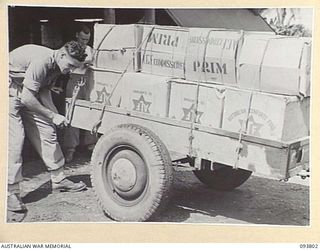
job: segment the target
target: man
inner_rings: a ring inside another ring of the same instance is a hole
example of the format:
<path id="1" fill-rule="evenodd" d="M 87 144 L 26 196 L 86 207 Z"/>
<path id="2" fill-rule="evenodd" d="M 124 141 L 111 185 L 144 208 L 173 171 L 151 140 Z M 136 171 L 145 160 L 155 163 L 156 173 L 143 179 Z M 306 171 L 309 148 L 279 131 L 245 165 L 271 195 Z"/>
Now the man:
<path id="1" fill-rule="evenodd" d="M 79 99 L 89 100 L 90 84 L 89 75 L 90 73 L 86 71 L 88 65 L 92 64 L 93 56 L 93 52 L 91 47 L 87 45 L 90 39 L 91 33 L 89 28 L 85 25 L 81 24 L 78 28 L 75 36 L 77 41 L 86 48 L 86 52 L 87 56 L 84 63 L 84 67 L 76 69 L 71 76 L 66 88 L 66 97 L 72 97 L 73 91 L 78 79 L 84 76 L 87 80 L 86 85 L 80 89 L 78 96 Z M 75 151 L 77 146 L 80 145 L 80 140 L 82 145 L 86 146 L 88 150 L 92 150 L 97 140 L 95 136 L 91 135 L 89 131 L 81 131 L 77 128 L 71 127 L 69 127 L 64 130 L 63 148 L 67 164 L 73 160 Z"/>
<path id="2" fill-rule="evenodd" d="M 8 186 L 7 209 L 11 214 L 20 213 L 26 214 L 27 209 L 20 196 L 20 189 L 19 184 L 22 179 L 22 153 L 24 138 L 26 135 L 42 158 L 50 173 L 51 177 L 53 191 L 66 191 L 75 192 L 83 190 L 87 187 L 83 182 L 75 183 L 66 178 L 63 168 L 65 160 L 57 139 L 56 127 L 67 125 L 67 119 L 58 113 L 52 101 L 50 89 L 59 75 L 68 73 L 81 66 L 86 56 L 84 46 L 74 41 L 70 41 L 58 50 L 52 50 L 45 47 L 34 45 L 24 45 L 10 52 L 9 57 L 9 153 Z M 24 217 L 18 217 L 20 222 Z"/>

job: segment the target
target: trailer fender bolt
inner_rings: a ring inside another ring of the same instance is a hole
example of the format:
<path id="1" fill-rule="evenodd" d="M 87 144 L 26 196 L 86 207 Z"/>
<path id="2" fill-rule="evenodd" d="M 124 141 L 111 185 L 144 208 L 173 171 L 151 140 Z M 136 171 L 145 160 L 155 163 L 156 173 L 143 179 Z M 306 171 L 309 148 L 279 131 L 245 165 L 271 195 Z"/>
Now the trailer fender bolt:
<path id="1" fill-rule="evenodd" d="M 287 178 L 283 178 L 285 179 L 280 179 L 280 182 L 288 182 L 289 179 Z"/>

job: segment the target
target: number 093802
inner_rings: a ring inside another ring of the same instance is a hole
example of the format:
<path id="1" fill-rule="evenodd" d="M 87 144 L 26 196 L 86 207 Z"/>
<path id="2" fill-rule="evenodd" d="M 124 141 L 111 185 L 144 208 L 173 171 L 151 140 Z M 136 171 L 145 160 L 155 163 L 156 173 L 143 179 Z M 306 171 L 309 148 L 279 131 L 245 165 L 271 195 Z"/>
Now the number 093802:
<path id="1" fill-rule="evenodd" d="M 318 249 L 318 244 L 300 244 L 300 248 L 303 249 Z"/>

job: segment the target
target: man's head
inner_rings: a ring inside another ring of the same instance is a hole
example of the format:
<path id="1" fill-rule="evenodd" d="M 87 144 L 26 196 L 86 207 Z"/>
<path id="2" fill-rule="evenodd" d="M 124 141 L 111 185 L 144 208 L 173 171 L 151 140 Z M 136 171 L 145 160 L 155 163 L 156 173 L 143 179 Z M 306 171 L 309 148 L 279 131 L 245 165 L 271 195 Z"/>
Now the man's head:
<path id="1" fill-rule="evenodd" d="M 77 41 L 78 42 L 84 46 L 86 46 L 88 43 L 90 39 L 90 34 L 91 36 L 90 30 L 87 26 L 82 24 L 83 25 L 80 25 L 77 31 L 75 36 Z"/>
<path id="2" fill-rule="evenodd" d="M 62 74 L 67 74 L 71 72 L 75 69 L 81 67 L 87 55 L 85 52 L 85 48 L 81 43 L 74 41 L 70 41 L 65 44 L 61 49 L 59 49 L 57 58 L 56 59 L 57 64 L 59 67 Z"/>

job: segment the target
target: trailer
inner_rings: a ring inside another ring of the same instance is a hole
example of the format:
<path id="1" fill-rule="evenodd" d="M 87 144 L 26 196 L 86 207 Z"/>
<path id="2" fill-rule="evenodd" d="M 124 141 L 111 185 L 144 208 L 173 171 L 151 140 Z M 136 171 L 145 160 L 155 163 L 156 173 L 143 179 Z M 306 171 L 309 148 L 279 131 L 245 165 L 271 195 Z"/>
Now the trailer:
<path id="1" fill-rule="evenodd" d="M 116 221 L 147 221 L 165 208 L 169 199 L 173 178 L 173 171 L 192 171 L 199 180 L 210 188 L 218 190 L 233 190 L 245 182 L 252 174 L 274 179 L 285 180 L 300 173 L 309 171 L 309 115 L 310 99 L 305 82 L 301 84 L 303 73 L 299 75 L 298 91 L 303 92 L 303 97 L 292 94 L 296 90 L 292 88 L 284 95 L 277 93 L 268 93 L 268 85 L 257 85 L 260 89 L 240 88 L 234 85 L 239 82 L 239 61 L 226 53 L 221 61 L 211 62 L 205 52 L 214 53 L 207 45 L 211 42 L 215 47 L 218 40 L 210 40 L 210 31 L 205 32 L 203 60 L 195 57 L 188 68 L 195 70 L 187 72 L 190 57 L 184 53 L 192 51 L 190 31 L 184 28 L 134 25 L 124 33 L 122 29 L 129 26 L 113 25 L 96 25 L 95 30 L 102 38 L 95 38 L 95 61 L 85 75 L 74 75 L 70 78 L 81 86 L 85 78 L 88 96 L 86 100 L 76 99 L 76 93 L 71 99 L 67 99 L 68 112 L 67 116 L 72 126 L 94 132 L 99 138 L 92 155 L 92 169 L 91 180 L 97 199 L 105 213 Z M 108 48 L 100 48 L 105 41 L 113 39 L 112 32 L 117 36 L 129 35 L 130 39 L 120 38 L 122 43 L 131 40 L 131 44 L 122 45 L 115 41 Z M 243 32 L 230 34 L 234 37 L 239 33 L 239 39 L 234 49 L 237 56 L 241 47 L 244 51 Z M 300 60 L 307 60 L 300 51 L 299 73 L 306 71 Z M 236 67 L 228 77 L 224 71 L 229 71 L 230 66 Z M 207 76 L 212 73 L 222 76 L 214 79 Z M 229 45 L 225 42 L 223 48 L 234 46 L 230 38 Z M 168 51 L 157 48 L 163 45 L 170 47 Z M 156 30 L 167 30 L 161 37 Z M 187 43 L 181 47 L 176 45 L 183 40 Z M 161 65 L 165 68 L 157 71 L 155 67 Z M 214 36 L 223 35 L 220 29 Z M 166 59 L 156 60 L 157 55 Z M 265 38 L 273 35 L 264 33 Z"/>

